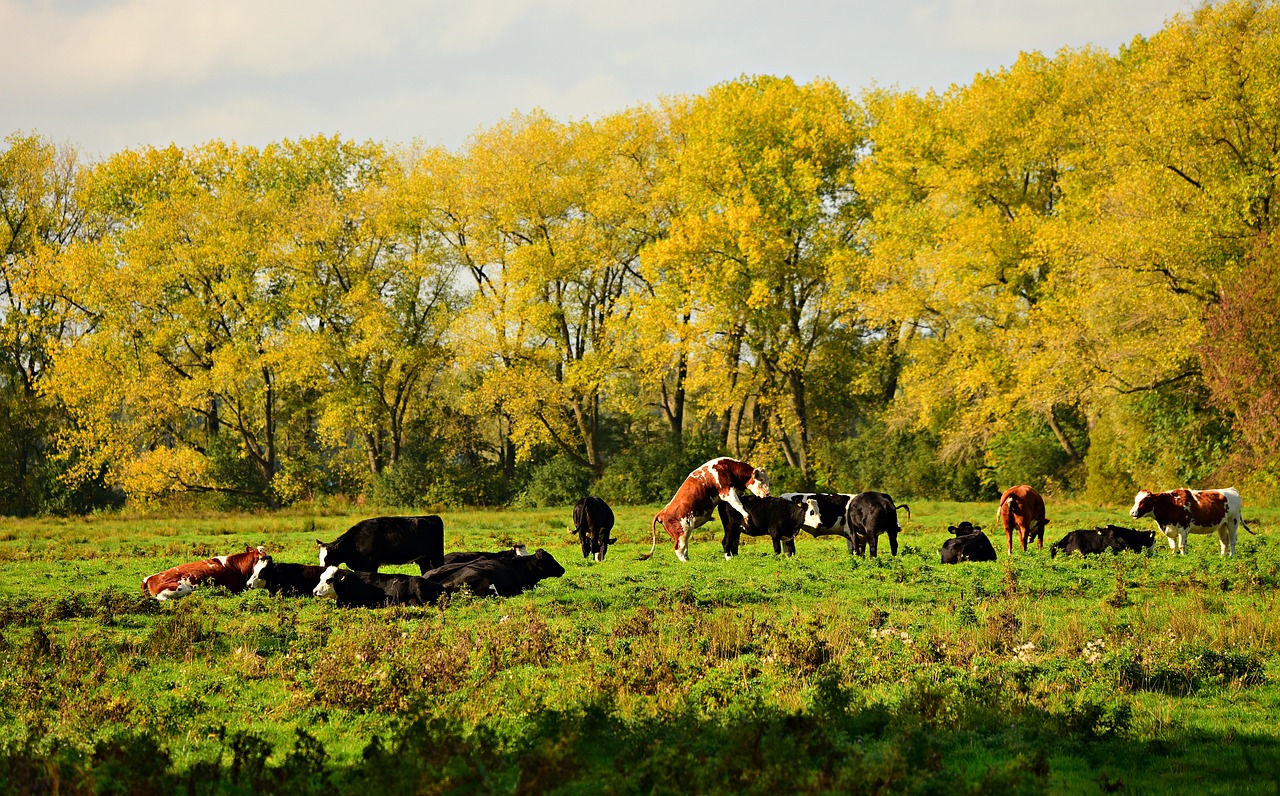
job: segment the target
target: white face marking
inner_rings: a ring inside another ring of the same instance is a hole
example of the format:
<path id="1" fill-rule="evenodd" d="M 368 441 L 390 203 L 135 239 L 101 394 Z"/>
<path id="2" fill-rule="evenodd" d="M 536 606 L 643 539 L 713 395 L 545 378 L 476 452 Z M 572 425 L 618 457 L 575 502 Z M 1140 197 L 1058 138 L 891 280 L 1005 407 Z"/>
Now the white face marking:
<path id="1" fill-rule="evenodd" d="M 807 509 L 804 522 L 805 527 L 817 528 L 821 527 L 821 518 L 817 500 L 813 498 L 809 498 L 805 502 Z"/>
<path id="2" fill-rule="evenodd" d="M 1142 490 L 1137 493 L 1133 507 L 1129 511 L 1130 516 L 1136 520 L 1139 516 L 1139 505 L 1143 499 L 1151 494 L 1148 490 Z"/>
<path id="3" fill-rule="evenodd" d="M 522 544 L 514 546 L 515 554 L 518 557 L 528 556 L 531 555 L 528 551 L 526 545 Z"/>
<path id="4" fill-rule="evenodd" d="M 333 598 L 337 596 L 333 586 L 333 580 L 338 569 L 336 566 L 330 566 L 323 572 L 317 585 L 313 590 L 313 596 L 318 597 L 326 597 Z"/>
<path id="5" fill-rule="evenodd" d="M 260 588 L 266 588 L 267 584 L 263 576 L 264 569 L 271 563 L 270 557 L 263 557 L 256 562 L 247 583 L 247 587 L 251 589 Z"/>
<path id="6" fill-rule="evenodd" d="M 326 559 L 328 551 L 328 547 L 321 545 L 319 551 L 319 562 L 321 566 L 327 566 Z"/>

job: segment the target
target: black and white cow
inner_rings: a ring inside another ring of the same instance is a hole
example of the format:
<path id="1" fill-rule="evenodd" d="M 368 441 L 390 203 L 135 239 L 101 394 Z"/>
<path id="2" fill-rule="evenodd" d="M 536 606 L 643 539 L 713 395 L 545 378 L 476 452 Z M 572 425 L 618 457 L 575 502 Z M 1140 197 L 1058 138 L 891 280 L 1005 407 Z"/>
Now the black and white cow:
<path id="1" fill-rule="evenodd" d="M 324 569 L 319 582 L 312 593 L 315 597 L 334 598 L 341 607 L 378 607 L 402 605 L 433 605 L 444 591 L 441 584 L 423 577 L 410 575 L 343 570 L 334 565 Z"/>
<path id="2" fill-rule="evenodd" d="M 855 552 L 861 556 L 869 546 L 871 557 L 877 557 L 878 538 L 881 533 L 885 533 L 889 538 L 891 554 L 897 556 L 897 536 L 901 529 L 898 522 L 897 511 L 906 508 L 910 518 L 910 508 L 907 504 L 896 505 L 889 494 L 877 492 L 862 492 L 850 497 L 846 511 L 846 522 L 854 543 Z"/>
<path id="3" fill-rule="evenodd" d="M 745 516 L 737 516 L 735 511 L 726 510 L 723 504 L 717 508 L 726 533 L 721 544 L 727 560 L 738 554 L 740 535 L 770 536 L 775 555 L 785 552 L 787 556 L 795 556 L 794 536 L 809 522 L 809 507 L 782 498 L 768 497 L 758 497 L 748 492 L 734 490 L 745 511 Z"/>
<path id="4" fill-rule="evenodd" d="M 609 545 L 618 541 L 610 538 L 610 532 L 615 524 L 614 513 L 605 501 L 595 496 L 589 496 L 579 501 L 574 508 L 572 514 L 575 531 L 579 537 L 584 558 L 591 557 L 598 562 L 603 561 Z"/>
<path id="5" fill-rule="evenodd" d="M 344 564 L 356 571 L 376 572 L 381 565 L 417 564 L 423 573 L 443 563 L 444 556 L 443 524 L 439 515 L 416 516 L 378 517 L 364 520 L 354 525 L 334 541 L 327 544 L 318 540 L 320 565 L 326 567 Z"/>
<path id="6" fill-rule="evenodd" d="M 978 527 L 965 520 L 957 526 L 949 526 L 948 531 L 957 537 L 944 542 L 941 551 L 941 564 L 956 564 L 968 561 L 996 561 L 996 552 L 988 537 Z"/>
<path id="7" fill-rule="evenodd" d="M 325 570 L 322 566 L 277 562 L 265 557 L 265 565 L 255 569 L 247 585 L 252 589 L 266 589 L 272 595 L 280 594 L 287 597 L 311 596 Z"/>
<path id="8" fill-rule="evenodd" d="M 1068 533 L 1060 540 L 1050 547 L 1051 557 L 1055 557 L 1059 552 L 1068 553 L 1076 552 L 1082 555 L 1095 555 L 1107 550 L 1116 553 L 1127 551 L 1140 552 L 1153 548 L 1156 531 L 1142 532 L 1109 524 L 1105 528 L 1075 530 Z"/>
<path id="9" fill-rule="evenodd" d="M 818 524 L 814 526 L 812 517 L 806 523 L 805 530 L 815 537 L 837 535 L 845 538 L 849 554 L 855 553 L 855 541 L 847 523 L 847 505 L 853 495 L 841 493 L 785 493 L 780 497 L 809 508 L 809 501 L 813 501 L 816 506 L 816 520 Z"/>
<path id="10" fill-rule="evenodd" d="M 431 573 L 431 582 L 437 584 L 448 594 L 465 588 L 480 596 L 514 596 L 534 586 L 543 579 L 562 576 L 565 571 L 549 552 L 539 548 L 533 554 L 512 557 L 479 559 L 439 574 Z"/>

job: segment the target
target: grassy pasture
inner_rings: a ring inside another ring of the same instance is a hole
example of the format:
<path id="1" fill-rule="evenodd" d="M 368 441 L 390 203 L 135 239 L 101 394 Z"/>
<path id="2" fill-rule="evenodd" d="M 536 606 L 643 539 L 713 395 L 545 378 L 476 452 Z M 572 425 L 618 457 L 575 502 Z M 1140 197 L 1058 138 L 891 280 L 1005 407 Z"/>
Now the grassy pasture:
<path id="1" fill-rule="evenodd" d="M 1192 537 L 1188 554 L 1056 559 L 1039 550 L 990 563 L 943 567 L 937 558 L 947 525 L 966 518 L 990 528 L 995 506 L 919 502 L 904 525 L 898 558 L 851 559 L 841 539 L 799 539 L 796 559 L 774 558 L 768 539 L 744 539 L 740 558 L 723 561 L 717 522 L 699 530 L 687 565 L 679 564 L 660 530 L 658 553 L 648 561 L 650 507 L 617 509 L 619 543 L 602 564 L 584 561 L 567 527 L 568 509 L 444 513 L 447 549 L 496 549 L 516 541 L 550 550 L 568 571 L 522 597 L 504 600 L 464 598 L 426 609 L 340 610 L 329 602 L 205 591 L 166 606 L 141 597 L 140 578 L 176 563 L 262 544 L 280 561 L 314 562 L 316 537 L 329 541 L 361 516 L 283 514 L 168 518 L 116 516 L 0 523 L 0 790 L 61 792 L 673 792 L 1136 792 L 1276 793 L 1280 787 L 1280 510 L 1245 508 L 1258 537 L 1243 533 L 1235 558 L 1221 559 L 1213 537 Z M 1051 504 L 1048 542 L 1075 528 L 1128 521 L 1122 510 Z"/>

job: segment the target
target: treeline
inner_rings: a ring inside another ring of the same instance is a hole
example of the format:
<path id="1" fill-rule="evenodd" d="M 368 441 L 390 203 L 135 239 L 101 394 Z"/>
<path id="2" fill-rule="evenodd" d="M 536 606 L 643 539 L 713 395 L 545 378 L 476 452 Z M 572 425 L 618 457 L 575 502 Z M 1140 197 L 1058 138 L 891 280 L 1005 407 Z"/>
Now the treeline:
<path id="1" fill-rule="evenodd" d="M 1161 488 L 1227 478 L 1256 489 L 1274 487 L 1280 429 L 1280 260 L 1269 240 L 1280 209 L 1280 5 L 1243 0 L 1206 6 L 1113 54 L 1092 49 L 1023 55 L 1014 65 L 939 94 L 873 89 L 856 96 L 829 82 L 752 76 L 589 122 L 561 122 L 536 112 L 478 132 L 460 152 L 317 137 L 256 148 L 215 141 L 199 147 L 125 150 L 95 164 L 36 134 L 11 134 L 0 154 L 0 513 L 79 512 L 125 500 L 201 500 L 216 506 L 269 505 L 360 494 L 384 505 L 562 503 L 589 489 L 619 502 L 660 500 L 697 463 L 720 452 L 772 467 L 778 486 L 887 490 L 900 495 L 976 500 L 1020 481 L 1051 491 L 1120 500 L 1140 484 Z"/>

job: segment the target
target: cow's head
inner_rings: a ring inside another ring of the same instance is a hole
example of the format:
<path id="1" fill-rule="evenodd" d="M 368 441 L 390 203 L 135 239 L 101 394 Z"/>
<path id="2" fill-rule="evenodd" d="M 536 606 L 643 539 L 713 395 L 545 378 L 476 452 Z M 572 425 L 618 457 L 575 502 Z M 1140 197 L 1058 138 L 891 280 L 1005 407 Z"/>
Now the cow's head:
<path id="1" fill-rule="evenodd" d="M 963 521 L 957 525 L 948 527 L 948 532 L 959 537 L 973 535 L 979 533 L 981 530 L 980 526 L 976 526 L 968 521 Z"/>
<path id="2" fill-rule="evenodd" d="M 1154 494 L 1147 490 L 1141 490 L 1136 495 L 1134 504 L 1129 513 L 1132 518 L 1137 519 L 1151 513 L 1154 509 Z"/>
<path id="3" fill-rule="evenodd" d="M 248 589 L 266 588 L 267 584 L 264 576 L 265 570 L 272 562 L 271 556 L 263 554 L 254 564 L 246 585 Z"/>
<path id="4" fill-rule="evenodd" d="M 769 497 L 770 493 L 769 475 L 763 469 L 755 468 L 751 476 L 746 485 L 747 490 L 759 497 Z"/>
<path id="5" fill-rule="evenodd" d="M 542 577 L 561 577 L 565 572 L 563 566 L 558 563 L 551 554 L 542 548 L 538 548 L 532 556 L 533 569 Z"/>
<path id="6" fill-rule="evenodd" d="M 338 566 L 329 566 L 323 572 L 317 585 L 313 590 L 313 596 L 320 597 L 336 598 L 336 592 L 334 586 L 334 580 L 338 571 Z"/>
<path id="7" fill-rule="evenodd" d="M 818 528 L 822 526 L 822 521 L 821 514 L 817 498 L 808 498 L 803 500 L 803 504 L 806 509 L 804 521 L 804 526 L 812 528 Z"/>
<path id="8" fill-rule="evenodd" d="M 319 549 L 319 562 L 321 566 L 329 566 L 327 559 L 331 549 L 332 544 L 327 544 L 316 539 Z"/>

